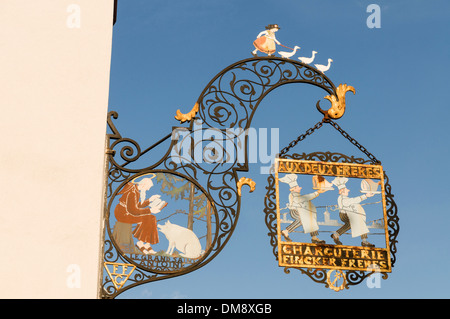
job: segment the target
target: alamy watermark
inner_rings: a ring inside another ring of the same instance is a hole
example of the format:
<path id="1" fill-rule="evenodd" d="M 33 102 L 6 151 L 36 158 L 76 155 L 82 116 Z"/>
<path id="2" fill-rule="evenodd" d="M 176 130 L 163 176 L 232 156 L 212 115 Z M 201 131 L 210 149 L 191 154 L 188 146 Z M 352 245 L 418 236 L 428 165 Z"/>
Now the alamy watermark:
<path id="1" fill-rule="evenodd" d="M 209 127 L 204 127 L 201 120 L 195 120 L 192 130 L 181 128 L 174 130 L 172 136 L 172 140 L 175 141 L 171 154 L 171 159 L 176 163 L 184 163 L 229 164 L 233 165 L 238 164 L 244 164 L 247 157 L 249 163 L 261 163 L 260 174 L 269 174 L 276 156 L 279 151 L 279 128 L 261 128 L 257 129 L 252 127 L 245 129 L 239 127 L 235 128 L 220 129 Z"/>
<path id="2" fill-rule="evenodd" d="M 367 18 L 366 23 L 367 27 L 371 29 L 376 28 L 381 28 L 381 9 L 379 5 L 375 4 L 370 4 L 369 6 L 368 4 L 366 11 L 367 13 L 371 13 Z"/>
<path id="3" fill-rule="evenodd" d="M 81 267 L 77 264 L 71 264 L 67 266 L 66 271 L 69 274 L 66 279 L 66 283 L 67 287 L 72 289 L 77 288 L 81 288 Z"/>
<path id="4" fill-rule="evenodd" d="M 373 272 L 366 280 L 367 287 L 371 289 L 374 288 L 381 288 L 381 275 L 380 268 L 379 266 L 375 264 L 371 264 L 367 269 L 367 271 Z"/>
<path id="5" fill-rule="evenodd" d="M 66 25 L 67 27 L 72 29 L 77 28 L 81 28 L 81 9 L 80 5 L 76 4 L 71 4 L 67 6 L 66 11 L 68 15 L 66 19 Z"/>

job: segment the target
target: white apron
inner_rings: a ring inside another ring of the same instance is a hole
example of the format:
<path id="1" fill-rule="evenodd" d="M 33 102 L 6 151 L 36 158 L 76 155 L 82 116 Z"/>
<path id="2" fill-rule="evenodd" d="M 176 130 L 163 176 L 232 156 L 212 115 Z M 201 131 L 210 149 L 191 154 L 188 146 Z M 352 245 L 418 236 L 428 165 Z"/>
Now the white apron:
<path id="1" fill-rule="evenodd" d="M 300 217 L 301 222 L 305 233 L 310 233 L 318 230 L 319 228 L 317 221 L 317 213 L 315 205 L 310 201 L 317 197 L 319 193 L 315 192 L 314 193 L 303 195 L 298 194 L 300 193 L 291 193 L 289 196 L 289 208 L 297 211 Z"/>
<path id="2" fill-rule="evenodd" d="M 370 232 L 367 227 L 366 222 L 366 216 L 365 212 L 363 208 L 359 203 L 364 200 L 365 195 L 353 198 L 350 198 L 346 196 L 340 195 L 338 198 L 338 205 L 341 213 L 346 213 L 349 219 L 350 225 L 351 227 L 352 237 L 357 237 Z"/>

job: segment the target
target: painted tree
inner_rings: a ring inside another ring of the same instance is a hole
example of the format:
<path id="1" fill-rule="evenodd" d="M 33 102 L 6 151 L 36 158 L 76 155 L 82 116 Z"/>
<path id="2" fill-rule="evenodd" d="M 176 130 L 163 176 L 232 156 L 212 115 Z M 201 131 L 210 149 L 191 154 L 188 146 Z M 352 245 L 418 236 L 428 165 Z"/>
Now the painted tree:
<path id="1" fill-rule="evenodd" d="M 194 217 L 198 219 L 205 219 L 207 224 L 206 247 L 208 248 L 211 243 L 212 238 L 211 215 L 211 206 L 205 195 L 192 183 L 183 178 L 173 174 L 157 173 L 156 178 L 157 183 L 161 183 L 161 192 L 169 196 L 175 200 L 189 200 L 189 209 L 187 227 L 188 229 L 193 230 L 194 221 Z"/>

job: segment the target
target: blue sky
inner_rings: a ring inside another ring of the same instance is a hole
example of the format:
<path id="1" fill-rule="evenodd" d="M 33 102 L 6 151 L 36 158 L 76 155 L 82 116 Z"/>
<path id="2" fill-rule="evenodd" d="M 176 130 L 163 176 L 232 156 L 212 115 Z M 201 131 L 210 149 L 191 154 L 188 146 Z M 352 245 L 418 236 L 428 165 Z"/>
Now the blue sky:
<path id="1" fill-rule="evenodd" d="M 332 67 L 326 74 L 335 85 L 346 83 L 355 87 L 356 94 L 347 93 L 347 112 L 337 123 L 381 161 L 390 181 L 400 217 L 400 230 L 396 265 L 387 280 L 382 280 L 380 288 L 369 289 L 365 282 L 337 294 L 294 270 L 288 275 L 279 267 L 272 253 L 263 212 L 267 176 L 259 173 L 260 163 L 251 164 L 249 172 L 239 174 L 256 180 L 256 190 L 251 194 L 244 188 L 240 215 L 236 229 L 229 242 L 217 257 L 201 269 L 180 277 L 142 285 L 124 292 L 119 298 L 450 298 L 446 285 L 450 278 L 446 270 L 450 265 L 448 227 L 450 223 L 448 171 L 449 153 L 447 120 L 450 114 L 447 96 L 450 88 L 447 77 L 450 66 L 449 57 L 450 3 L 446 1 L 291 1 L 183 0 L 162 1 L 145 0 L 119 1 L 117 22 L 114 28 L 110 88 L 109 109 L 118 112 L 119 117 L 114 123 L 122 135 L 137 140 L 143 148 L 153 144 L 179 124 L 174 118 L 177 109 L 189 111 L 210 79 L 228 65 L 251 56 L 252 43 L 267 24 L 278 23 L 281 27 L 276 39 L 288 47 L 299 46 L 303 49 L 295 56 L 309 56 L 312 50 L 319 51 L 315 63 L 325 63 L 329 57 L 333 59 Z M 321 119 L 314 102 L 324 97 L 321 91 L 300 85 L 287 85 L 269 94 L 260 105 L 252 122 L 253 128 L 278 128 L 280 149 Z M 330 127 L 324 127 L 296 147 L 292 152 L 306 152 L 334 150 L 348 155 L 365 156 Z M 367 5 L 377 3 L 381 9 L 381 29 L 367 28 Z"/>

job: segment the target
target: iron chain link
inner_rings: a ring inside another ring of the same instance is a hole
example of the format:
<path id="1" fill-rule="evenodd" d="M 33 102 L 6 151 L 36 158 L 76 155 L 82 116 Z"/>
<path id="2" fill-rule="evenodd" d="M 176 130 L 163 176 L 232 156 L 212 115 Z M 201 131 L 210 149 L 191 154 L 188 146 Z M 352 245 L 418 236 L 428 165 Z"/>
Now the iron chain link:
<path id="1" fill-rule="evenodd" d="M 331 120 L 327 119 L 326 122 L 330 123 L 337 131 L 354 145 L 362 152 L 367 155 L 370 160 L 375 164 L 381 164 L 381 162 L 371 153 L 363 146 L 357 141 L 353 138 L 345 131 L 335 122 Z"/>
<path id="2" fill-rule="evenodd" d="M 307 136 L 311 135 L 314 131 L 322 127 L 324 121 L 323 120 L 319 122 L 314 126 L 308 129 L 305 133 L 301 135 L 296 139 L 289 143 L 287 147 L 284 148 L 280 151 L 279 156 L 283 156 L 284 155 L 293 147 L 297 145 L 300 141 L 304 140 Z"/>
<path id="3" fill-rule="evenodd" d="M 371 153 L 363 146 L 357 141 L 353 138 L 335 122 L 328 118 L 325 118 L 312 127 L 308 129 L 305 133 L 297 137 L 296 139 L 289 143 L 287 147 L 283 148 L 280 152 L 278 156 L 280 157 L 284 155 L 293 147 L 310 135 L 315 131 L 323 126 L 323 123 L 329 123 L 333 127 L 344 137 L 348 140 L 354 145 L 362 152 L 367 155 L 370 160 L 375 164 L 381 164 L 381 162 Z"/>

